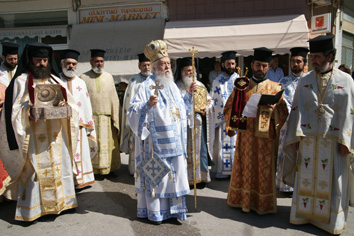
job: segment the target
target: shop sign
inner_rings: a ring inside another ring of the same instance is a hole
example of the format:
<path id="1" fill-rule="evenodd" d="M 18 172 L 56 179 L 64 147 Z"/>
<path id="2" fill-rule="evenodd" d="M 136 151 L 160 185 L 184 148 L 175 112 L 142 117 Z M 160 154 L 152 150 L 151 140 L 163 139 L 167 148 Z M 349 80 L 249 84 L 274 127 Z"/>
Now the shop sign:
<path id="1" fill-rule="evenodd" d="M 80 10 L 80 24 L 95 23 L 107 22 L 122 21 L 140 20 L 151 19 L 161 19 L 161 4 L 148 4 L 150 5 L 134 6 L 128 6 L 124 7 L 122 6 L 118 7 L 114 7 L 95 9 L 86 9 Z"/>
<path id="2" fill-rule="evenodd" d="M 327 33 L 331 32 L 331 13 L 328 13 L 320 15 L 312 16 L 311 21 L 311 34 L 316 34 Z"/>

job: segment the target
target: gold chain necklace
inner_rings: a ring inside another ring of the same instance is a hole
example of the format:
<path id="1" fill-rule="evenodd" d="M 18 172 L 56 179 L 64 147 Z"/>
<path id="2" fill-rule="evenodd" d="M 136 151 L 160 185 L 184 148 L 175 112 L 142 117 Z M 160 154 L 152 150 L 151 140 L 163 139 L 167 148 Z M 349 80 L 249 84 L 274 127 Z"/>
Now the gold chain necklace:
<path id="1" fill-rule="evenodd" d="M 320 85 L 319 83 L 321 82 L 317 79 L 317 75 L 316 77 L 318 88 L 318 108 L 316 112 L 318 115 L 318 122 L 320 122 L 323 114 L 325 114 L 325 111 L 323 107 L 323 102 L 329 86 L 330 85 L 333 74 L 334 69 L 333 68 L 329 79 L 328 80 L 327 84 L 323 93 L 323 94 L 321 93 Z M 321 79 L 322 81 L 322 78 Z"/>

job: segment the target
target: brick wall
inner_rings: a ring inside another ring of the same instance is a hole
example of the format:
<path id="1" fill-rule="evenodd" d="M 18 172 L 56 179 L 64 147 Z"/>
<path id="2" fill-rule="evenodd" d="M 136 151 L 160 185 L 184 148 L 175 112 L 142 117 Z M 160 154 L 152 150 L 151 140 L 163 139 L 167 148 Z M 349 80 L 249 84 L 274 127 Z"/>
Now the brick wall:
<path id="1" fill-rule="evenodd" d="M 169 21 L 204 19 L 227 18 L 247 17 L 264 16 L 286 15 L 291 14 L 304 14 L 306 11 L 306 0 L 234 0 L 168 0 Z"/>

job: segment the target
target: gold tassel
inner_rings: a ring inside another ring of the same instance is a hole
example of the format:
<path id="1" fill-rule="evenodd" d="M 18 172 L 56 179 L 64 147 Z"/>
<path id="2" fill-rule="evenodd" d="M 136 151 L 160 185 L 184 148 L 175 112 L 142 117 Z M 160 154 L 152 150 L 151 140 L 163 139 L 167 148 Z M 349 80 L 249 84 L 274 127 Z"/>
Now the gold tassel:
<path id="1" fill-rule="evenodd" d="M 151 194 L 152 198 L 155 198 L 155 191 L 153 187 L 152 192 L 152 196 Z"/>
<path id="2" fill-rule="evenodd" d="M 21 200 L 24 201 L 25 201 L 26 197 L 26 190 L 25 188 L 21 197 Z"/>
<path id="3" fill-rule="evenodd" d="M 172 170 L 169 175 L 169 179 L 172 180 L 173 180 L 173 177 Z"/>

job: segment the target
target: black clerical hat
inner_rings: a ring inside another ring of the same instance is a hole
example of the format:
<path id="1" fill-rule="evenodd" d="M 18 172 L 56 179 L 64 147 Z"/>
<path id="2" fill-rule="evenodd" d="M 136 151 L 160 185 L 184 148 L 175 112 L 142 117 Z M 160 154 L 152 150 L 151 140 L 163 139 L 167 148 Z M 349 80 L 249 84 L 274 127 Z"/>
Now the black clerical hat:
<path id="1" fill-rule="evenodd" d="M 139 59 L 139 62 L 143 62 L 150 61 L 150 59 L 146 57 L 144 53 L 141 53 L 137 55 Z"/>
<path id="2" fill-rule="evenodd" d="M 98 57 L 104 57 L 104 55 L 106 51 L 101 49 L 93 49 L 89 50 L 91 51 L 91 58 Z"/>
<path id="3" fill-rule="evenodd" d="M 272 57 L 272 53 L 273 51 L 269 49 L 264 47 L 259 47 L 261 48 L 254 48 L 254 60 L 256 60 L 264 62 L 268 62 L 268 63 L 270 62 Z"/>
<path id="4" fill-rule="evenodd" d="M 309 51 L 309 49 L 302 47 L 295 47 L 290 49 L 291 53 L 291 57 L 296 56 L 300 56 L 306 59 L 307 55 Z"/>
<path id="5" fill-rule="evenodd" d="M 190 57 L 186 57 L 181 59 L 180 58 L 179 64 L 179 68 L 182 69 L 187 66 L 192 66 L 192 58 Z"/>
<path id="6" fill-rule="evenodd" d="M 10 55 L 17 54 L 18 54 L 18 49 L 19 45 L 15 43 L 9 42 L 2 42 L 1 45 L 2 43 L 2 48 L 3 50 L 2 55 L 7 56 L 5 55 L 12 54 Z"/>
<path id="7" fill-rule="evenodd" d="M 321 52 L 326 53 L 334 49 L 333 44 L 333 40 L 334 36 L 330 35 L 327 36 L 323 35 L 318 36 L 318 37 L 311 39 L 308 41 L 310 45 L 310 52 L 313 53 Z"/>
<path id="8" fill-rule="evenodd" d="M 190 57 L 184 57 L 186 58 L 181 58 L 177 60 L 177 66 L 176 71 L 174 76 L 176 81 L 177 81 L 183 78 L 182 77 L 181 71 L 184 67 L 188 66 L 192 66 L 192 58 Z M 195 64 L 193 65 L 195 65 L 197 76 L 198 74 L 198 69 L 196 57 L 194 60 Z"/>
<path id="9" fill-rule="evenodd" d="M 52 56 L 52 53 L 53 51 L 51 47 L 45 44 L 39 42 L 35 42 L 35 43 L 28 44 L 28 55 L 30 58 L 35 57 L 44 58 L 48 58 Z"/>
<path id="10" fill-rule="evenodd" d="M 236 56 L 237 52 L 235 51 L 227 51 L 222 53 L 221 61 L 224 62 L 225 60 L 234 59 L 236 60 Z"/>
<path id="11" fill-rule="evenodd" d="M 66 58 L 76 59 L 74 60 L 78 61 L 78 58 L 80 54 L 81 53 L 77 51 L 72 49 L 66 49 L 68 50 L 64 50 L 62 59 L 68 59 Z"/>

